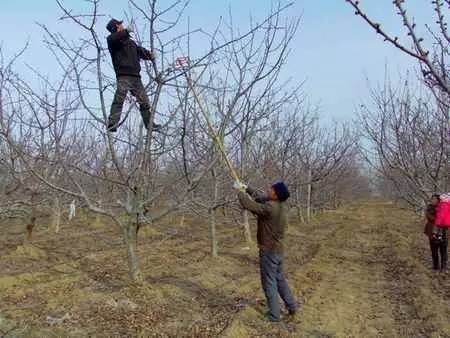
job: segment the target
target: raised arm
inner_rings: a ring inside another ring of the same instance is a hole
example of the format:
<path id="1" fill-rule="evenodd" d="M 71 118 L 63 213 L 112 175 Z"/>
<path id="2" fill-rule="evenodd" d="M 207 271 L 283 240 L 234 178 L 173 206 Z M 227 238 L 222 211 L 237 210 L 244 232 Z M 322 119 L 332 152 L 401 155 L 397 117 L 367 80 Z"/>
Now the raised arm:
<path id="1" fill-rule="evenodd" d="M 150 51 L 140 46 L 138 46 L 138 54 L 140 59 L 149 60 L 153 60 L 154 58 L 154 54 Z"/>
<path id="2" fill-rule="evenodd" d="M 251 212 L 260 216 L 266 216 L 270 214 L 271 210 L 271 205 L 267 203 L 259 203 L 252 199 L 248 193 L 246 192 L 240 191 L 238 194 L 238 198 L 240 202 L 240 203 L 244 209 L 251 211 Z"/>
<path id="3" fill-rule="evenodd" d="M 264 193 L 258 190 L 257 190 L 252 187 L 248 186 L 246 190 L 246 191 L 255 201 L 259 203 L 263 203 L 266 201 L 266 197 Z"/>
<path id="4" fill-rule="evenodd" d="M 116 46 L 123 42 L 125 39 L 129 37 L 129 32 L 126 30 L 121 30 L 123 31 L 118 31 L 110 34 L 107 39 L 107 40 L 111 45 Z"/>

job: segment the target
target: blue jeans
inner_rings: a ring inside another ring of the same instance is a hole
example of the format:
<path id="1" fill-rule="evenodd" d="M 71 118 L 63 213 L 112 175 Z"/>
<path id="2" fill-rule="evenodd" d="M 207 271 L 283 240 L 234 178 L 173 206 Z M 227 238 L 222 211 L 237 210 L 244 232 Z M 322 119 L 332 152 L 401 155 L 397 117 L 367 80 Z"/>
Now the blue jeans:
<path id="1" fill-rule="evenodd" d="M 279 296 L 281 297 L 288 311 L 295 311 L 297 308 L 297 304 L 289 288 L 283 272 L 283 259 L 281 255 L 265 252 L 261 250 L 259 255 L 260 257 L 260 268 L 262 287 L 265 294 L 269 310 L 268 315 L 268 319 L 272 321 L 280 321 L 280 311 Z"/>

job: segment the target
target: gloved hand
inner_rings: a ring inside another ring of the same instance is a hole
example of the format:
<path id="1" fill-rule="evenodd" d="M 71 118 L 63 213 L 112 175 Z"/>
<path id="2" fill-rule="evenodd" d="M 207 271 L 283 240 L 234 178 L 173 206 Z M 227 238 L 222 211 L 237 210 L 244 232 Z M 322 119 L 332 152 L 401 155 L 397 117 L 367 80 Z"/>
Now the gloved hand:
<path id="1" fill-rule="evenodd" d="M 151 50 L 150 52 L 150 56 L 151 60 L 156 60 L 158 55 L 156 51 L 155 50 Z"/>
<path id="2" fill-rule="evenodd" d="M 237 180 L 237 181 L 234 182 L 233 187 L 235 189 L 239 191 L 246 191 L 247 187 L 247 185 Z"/>

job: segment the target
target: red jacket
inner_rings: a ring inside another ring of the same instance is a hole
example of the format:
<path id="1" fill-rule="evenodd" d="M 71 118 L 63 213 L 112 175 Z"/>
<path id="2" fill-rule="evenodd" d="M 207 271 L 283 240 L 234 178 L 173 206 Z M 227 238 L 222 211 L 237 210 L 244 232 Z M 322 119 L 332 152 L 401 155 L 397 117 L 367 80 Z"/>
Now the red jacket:
<path id="1" fill-rule="evenodd" d="M 436 211 L 436 216 L 434 224 L 439 227 L 448 228 L 450 228 L 450 200 L 441 200 L 441 201 L 438 205 Z"/>

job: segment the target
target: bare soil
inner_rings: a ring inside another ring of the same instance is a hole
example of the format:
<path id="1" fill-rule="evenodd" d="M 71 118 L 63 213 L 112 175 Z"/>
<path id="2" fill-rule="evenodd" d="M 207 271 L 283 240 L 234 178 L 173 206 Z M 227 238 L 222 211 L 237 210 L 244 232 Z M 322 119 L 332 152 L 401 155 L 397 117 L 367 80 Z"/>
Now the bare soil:
<path id="1" fill-rule="evenodd" d="M 427 241 L 422 233 L 423 225 L 417 217 L 388 203 L 368 202 L 349 205 L 344 208 L 318 216 L 311 224 L 290 224 L 286 240 L 286 275 L 302 308 L 296 317 L 272 325 L 264 319 L 265 301 L 260 286 L 256 248 L 246 248 L 241 229 L 218 224 L 220 255 L 217 259 L 210 256 L 208 225 L 192 219 L 179 228 L 176 218 L 145 230 L 139 237 L 139 256 L 144 279 L 143 284 L 131 284 L 128 276 L 125 251 L 120 232 L 108 224 L 79 215 L 74 222 L 62 226 L 57 235 L 44 224 L 38 224 L 33 242 L 24 246 L 25 226 L 21 224 L 2 224 L 0 242 L 0 337 L 450 337 L 450 275 L 432 272 Z"/>

